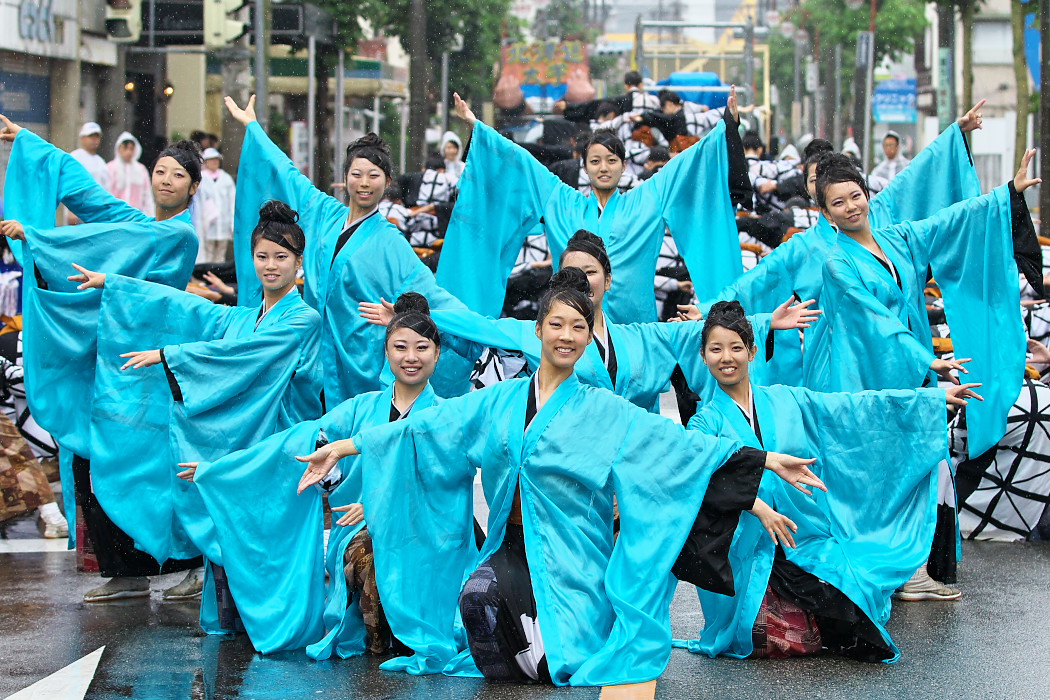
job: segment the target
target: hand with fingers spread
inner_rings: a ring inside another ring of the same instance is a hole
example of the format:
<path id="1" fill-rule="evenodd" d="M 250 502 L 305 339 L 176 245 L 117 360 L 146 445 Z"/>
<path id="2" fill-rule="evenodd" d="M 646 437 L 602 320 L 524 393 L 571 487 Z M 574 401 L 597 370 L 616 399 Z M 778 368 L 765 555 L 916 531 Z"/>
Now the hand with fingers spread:
<path id="1" fill-rule="evenodd" d="M 795 488 L 810 496 L 812 492 L 805 486 L 810 486 L 826 492 L 827 488 L 822 481 L 809 469 L 809 465 L 815 463 L 815 458 L 803 459 L 788 455 L 774 452 L 766 452 L 765 468 L 769 469 Z"/>
<path id="2" fill-rule="evenodd" d="M 232 287 L 221 280 L 214 272 L 209 271 L 203 274 L 203 279 L 218 292 L 229 295 L 236 294 L 236 290 Z"/>
<path id="3" fill-rule="evenodd" d="M 792 548 L 796 547 L 793 535 L 798 529 L 797 525 L 790 519 L 776 511 L 770 506 L 760 499 L 756 499 L 754 506 L 749 512 L 758 517 L 763 526 L 769 534 L 774 544 Z"/>
<path id="4" fill-rule="evenodd" d="M 455 111 L 458 117 L 465 120 L 472 128 L 477 119 L 467 103 L 457 93 L 453 93 Z"/>
<path id="5" fill-rule="evenodd" d="M 359 454 L 351 438 L 332 442 L 305 456 L 296 456 L 296 460 L 308 464 L 302 476 L 296 492 L 300 494 L 308 487 L 318 483 L 335 467 L 339 460 L 345 457 Z"/>
<path id="6" fill-rule="evenodd" d="M 0 127 L 0 141 L 9 142 L 13 142 L 19 131 L 21 131 L 23 127 L 16 124 L 2 114 L 0 114 L 0 123 L 2 123 L 2 127 Z"/>
<path id="7" fill-rule="evenodd" d="M 672 322 L 683 321 L 700 321 L 704 319 L 701 311 L 697 305 L 690 304 L 688 305 L 677 305 L 677 317 L 673 317 L 667 320 Z"/>
<path id="8" fill-rule="evenodd" d="M 970 362 L 972 358 L 960 358 L 962 359 L 950 360 L 935 359 L 930 365 L 930 369 L 934 371 L 943 381 L 947 381 L 957 385 L 960 384 L 958 378 L 951 374 L 951 370 L 956 370 L 968 375 L 968 370 L 963 365 Z"/>
<path id="9" fill-rule="evenodd" d="M 983 122 L 980 110 L 985 104 L 986 100 L 982 99 L 968 111 L 957 120 L 960 130 L 964 133 L 970 132 L 979 129 L 983 128 Z"/>
<path id="10" fill-rule="evenodd" d="M 336 521 L 338 525 L 345 527 L 356 525 L 364 519 L 364 511 L 363 504 L 359 503 L 352 503 L 344 506 L 332 507 L 333 512 L 346 513 Z"/>
<path id="11" fill-rule="evenodd" d="M 69 276 L 66 280 L 80 283 L 77 288 L 82 291 L 91 288 L 103 289 L 106 279 L 106 274 L 92 271 L 75 263 L 71 263 L 73 268 L 77 270 L 79 274 Z"/>
<path id="12" fill-rule="evenodd" d="M 359 302 L 359 315 L 371 324 L 383 326 L 388 326 L 393 319 L 395 314 L 393 304 L 381 297 L 380 303 L 364 302 Z"/>
<path id="13" fill-rule="evenodd" d="M 253 93 L 249 99 L 246 105 L 243 109 L 238 106 L 231 96 L 226 96 L 224 99 L 225 105 L 233 118 L 245 126 L 257 120 L 255 105 L 256 97 Z"/>
<path id="14" fill-rule="evenodd" d="M 25 240 L 25 235 L 24 228 L 17 220 L 4 220 L 0 222 L 0 234 L 14 240 Z"/>
<path id="15" fill-rule="evenodd" d="M 177 477 L 185 480 L 189 482 L 194 482 L 194 476 L 199 464 L 198 462 L 190 462 L 188 463 L 179 463 L 178 466 L 184 470 L 177 473 Z"/>
<path id="16" fill-rule="evenodd" d="M 817 301 L 811 298 L 793 305 L 794 295 L 777 308 L 772 315 L 771 327 L 776 330 L 799 329 L 809 328 L 819 317 L 823 312 L 818 309 L 808 308 Z"/>
<path id="17" fill-rule="evenodd" d="M 1013 181 L 1014 187 L 1017 192 L 1021 193 L 1030 187 L 1042 183 L 1041 178 L 1028 178 L 1028 171 L 1032 160 L 1036 152 L 1035 148 L 1027 150 L 1022 158 L 1021 165 Z"/>
<path id="18" fill-rule="evenodd" d="M 979 383 L 968 383 L 966 384 L 960 384 L 949 387 L 945 390 L 946 394 L 946 403 L 949 410 L 954 412 L 958 407 L 967 405 L 967 399 L 974 398 L 983 402 L 984 398 L 972 390 L 983 385 Z"/>
<path id="19" fill-rule="evenodd" d="M 135 369 L 139 369 L 153 366 L 162 362 L 161 350 L 157 350 L 135 351 L 121 354 L 120 358 L 127 358 L 127 362 L 119 369 L 124 370 L 130 368 Z"/>

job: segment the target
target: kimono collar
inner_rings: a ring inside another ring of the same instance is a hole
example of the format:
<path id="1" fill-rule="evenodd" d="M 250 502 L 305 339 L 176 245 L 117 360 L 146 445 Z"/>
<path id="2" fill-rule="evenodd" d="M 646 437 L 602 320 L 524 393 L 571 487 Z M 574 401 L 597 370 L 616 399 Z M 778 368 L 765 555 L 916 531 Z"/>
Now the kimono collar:
<path id="1" fill-rule="evenodd" d="M 536 379 L 521 380 L 521 385 L 524 389 L 519 400 L 515 401 L 514 417 L 512 419 L 512 427 L 509 433 L 509 445 L 511 457 L 520 459 L 520 464 L 524 464 L 535 448 L 540 437 L 552 420 L 581 387 L 578 377 L 574 372 L 565 379 L 537 412 L 527 429 L 523 430 L 520 426 L 524 426 L 525 415 L 527 408 L 529 392 L 533 392 L 533 383 Z"/>
<path id="2" fill-rule="evenodd" d="M 713 393 L 712 402 L 728 423 L 741 442 L 750 447 L 763 449 L 763 443 L 759 441 L 758 437 L 753 427 L 748 422 L 737 403 L 719 385 Z M 754 412 L 753 419 L 757 419 L 763 433 L 764 442 L 769 445 L 775 445 L 775 433 L 769 404 L 761 388 L 752 382 L 751 389 L 753 400 Z"/>
<path id="3" fill-rule="evenodd" d="M 255 330 L 258 330 L 263 321 L 274 311 L 280 307 L 290 305 L 295 300 L 288 301 L 290 297 L 294 294 L 298 297 L 299 293 L 297 286 L 293 285 L 280 299 L 269 308 L 265 308 L 265 301 L 261 304 L 260 313 L 255 324 Z"/>

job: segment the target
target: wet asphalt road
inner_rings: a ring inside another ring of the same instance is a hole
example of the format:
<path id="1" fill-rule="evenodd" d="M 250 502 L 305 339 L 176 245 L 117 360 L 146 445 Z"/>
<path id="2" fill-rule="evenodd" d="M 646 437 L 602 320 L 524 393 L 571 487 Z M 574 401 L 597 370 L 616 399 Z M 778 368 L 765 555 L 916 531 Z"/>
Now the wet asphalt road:
<path id="1" fill-rule="evenodd" d="M 314 663 L 298 652 L 265 657 L 256 656 L 245 639 L 206 637 L 196 630 L 196 603 L 161 603 L 159 591 L 179 580 L 179 575 L 154 578 L 152 598 L 97 605 L 83 605 L 79 596 L 99 580 L 95 575 L 76 573 L 71 552 L 0 554 L 0 698 L 21 689 L 104 645 L 106 650 L 87 697 L 164 699 L 291 698 L 467 698 L 598 697 L 596 689 L 551 689 L 532 686 L 496 686 L 482 681 L 383 673 L 372 658 Z M 657 698 L 957 698 L 1046 698 L 1050 679 L 1050 649 L 1044 641 L 1045 616 L 1050 607 L 1050 545 L 967 542 L 959 578 L 966 595 L 960 602 L 897 604 L 889 627 L 904 657 L 895 665 L 864 664 L 831 657 L 769 661 L 710 660 L 676 649 L 658 687 Z M 672 611 L 676 637 L 697 631 L 702 620 L 693 592 L 682 585 Z"/>

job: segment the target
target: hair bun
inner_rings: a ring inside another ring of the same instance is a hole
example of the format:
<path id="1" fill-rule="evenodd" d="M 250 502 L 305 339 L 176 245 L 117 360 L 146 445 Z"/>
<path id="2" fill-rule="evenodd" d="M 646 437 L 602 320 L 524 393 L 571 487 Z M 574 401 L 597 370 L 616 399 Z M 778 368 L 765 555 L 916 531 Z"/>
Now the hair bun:
<path id="1" fill-rule="evenodd" d="M 551 291 L 556 291 L 564 289 L 578 291 L 588 295 L 591 290 L 587 276 L 581 269 L 574 267 L 563 267 L 553 275 L 547 288 Z"/>
<path id="2" fill-rule="evenodd" d="M 193 140 L 182 139 L 170 145 L 169 148 L 181 150 L 189 152 L 191 155 L 199 160 L 201 159 L 201 150 L 199 144 Z"/>
<path id="3" fill-rule="evenodd" d="M 388 144 L 377 134 L 373 132 L 370 132 L 350 143 L 347 147 L 347 154 L 360 149 L 369 148 L 380 150 L 389 156 L 391 152 Z"/>
<path id="4" fill-rule="evenodd" d="M 429 316 L 430 312 L 430 307 L 427 298 L 422 294 L 415 292 L 405 292 L 398 297 L 394 304 L 394 310 L 395 314 L 407 313 L 412 312 Z"/>
<path id="5" fill-rule="evenodd" d="M 261 208 L 259 212 L 260 223 L 265 222 L 275 222 L 287 224 L 296 224 L 299 219 L 299 214 L 283 201 L 277 200 L 268 200 Z"/>
<path id="6" fill-rule="evenodd" d="M 708 318 L 716 318 L 720 321 L 730 322 L 742 318 L 746 318 L 746 313 L 740 302 L 735 300 L 729 301 L 719 301 L 712 305 L 708 313 Z"/>

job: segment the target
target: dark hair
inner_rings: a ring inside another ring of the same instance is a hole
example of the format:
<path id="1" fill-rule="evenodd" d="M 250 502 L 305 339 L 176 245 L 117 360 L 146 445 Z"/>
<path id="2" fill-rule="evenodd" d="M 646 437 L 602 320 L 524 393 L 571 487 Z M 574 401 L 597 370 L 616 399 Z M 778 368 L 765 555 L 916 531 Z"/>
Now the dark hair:
<path id="1" fill-rule="evenodd" d="M 678 93 L 672 90 L 664 89 L 659 91 L 657 97 L 661 105 L 668 102 L 675 104 L 681 104 L 682 100 Z"/>
<path id="2" fill-rule="evenodd" d="M 347 145 L 343 171 L 343 178 L 345 179 L 353 161 L 358 158 L 364 158 L 378 167 L 384 172 L 388 180 L 393 180 L 393 169 L 389 147 L 376 133 L 369 133 Z"/>
<path id="3" fill-rule="evenodd" d="M 702 349 L 706 347 L 711 330 L 716 326 L 725 328 L 738 334 L 749 351 L 755 347 L 754 336 L 754 331 L 741 304 L 737 301 L 721 301 L 712 305 L 706 316 L 702 330 Z"/>
<path id="4" fill-rule="evenodd" d="M 848 156 L 836 153 L 831 153 L 824 156 L 816 165 L 816 193 L 817 203 L 822 209 L 826 209 L 825 191 L 832 184 L 848 182 L 854 182 L 858 184 L 867 198 L 871 197 L 864 177 L 858 170 L 856 166 Z"/>
<path id="5" fill-rule="evenodd" d="M 385 342 L 389 341 L 393 332 L 401 328 L 407 328 L 432 341 L 440 349 L 441 343 L 439 330 L 430 315 L 430 309 L 428 301 L 424 295 L 414 292 L 407 292 L 400 295 L 394 304 L 394 311 L 395 315 L 386 328 Z"/>
<path id="6" fill-rule="evenodd" d="M 570 238 L 559 259 L 559 267 L 562 267 L 566 255 L 571 252 L 582 252 L 595 258 L 603 268 L 606 277 L 610 277 L 612 273 L 611 262 L 606 250 L 604 240 L 591 231 L 580 229 Z"/>
<path id="7" fill-rule="evenodd" d="M 603 100 L 597 105 L 596 114 L 599 118 L 611 112 L 617 115 L 621 114 L 619 107 L 613 102 Z"/>
<path id="8" fill-rule="evenodd" d="M 650 150 L 647 160 L 648 162 L 665 163 L 669 161 L 671 157 L 670 151 L 666 147 L 658 146 L 653 146 Z"/>
<path id="9" fill-rule="evenodd" d="M 764 145 L 759 135 L 753 131 L 748 131 L 742 138 L 742 145 L 745 150 L 760 150 L 764 149 Z"/>
<path id="10" fill-rule="evenodd" d="M 815 138 L 806 145 L 803 151 L 802 157 L 804 161 L 808 162 L 820 155 L 831 153 L 835 151 L 833 144 L 828 140 L 820 138 Z"/>
<path id="11" fill-rule="evenodd" d="M 612 129 L 599 129 L 592 134 L 584 143 L 582 152 L 585 158 L 591 146 L 600 145 L 604 147 L 616 156 L 622 161 L 626 161 L 626 151 L 623 142 Z"/>
<path id="12" fill-rule="evenodd" d="M 298 213 L 285 203 L 279 200 L 270 200 L 263 205 L 259 212 L 259 221 L 251 236 L 251 249 L 254 250 L 260 240 L 269 240 L 287 249 L 298 256 L 302 255 L 305 248 L 306 240 L 303 230 L 297 223 L 299 219 Z"/>
<path id="13" fill-rule="evenodd" d="M 403 199 L 403 191 L 399 184 L 395 181 L 388 186 L 384 191 L 383 196 L 383 200 L 397 201 Z"/>
<path id="14" fill-rule="evenodd" d="M 431 153 L 425 161 L 425 169 L 434 170 L 445 169 L 445 161 L 443 157 L 435 153 Z"/>
<path id="15" fill-rule="evenodd" d="M 172 157 L 187 171 L 193 183 L 199 183 L 201 179 L 201 152 L 197 143 L 189 140 L 181 140 L 168 146 L 161 151 L 154 162 L 151 172 L 156 166 L 157 162 L 164 157 Z"/>
<path id="16" fill-rule="evenodd" d="M 546 290 L 539 300 L 539 308 L 537 319 L 538 327 L 550 312 L 554 303 L 559 302 L 564 303 L 580 313 L 586 320 L 589 330 L 593 333 L 594 321 L 594 306 L 589 296 L 590 286 L 586 276 L 580 269 L 571 267 L 561 269 L 553 275 Z"/>
<path id="17" fill-rule="evenodd" d="M 625 85 L 633 87 L 642 85 L 643 81 L 642 75 L 637 71 L 631 70 L 633 71 L 627 71 L 624 75 L 623 81 Z"/>

